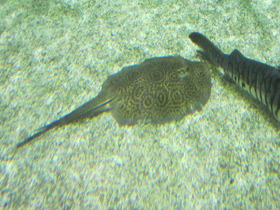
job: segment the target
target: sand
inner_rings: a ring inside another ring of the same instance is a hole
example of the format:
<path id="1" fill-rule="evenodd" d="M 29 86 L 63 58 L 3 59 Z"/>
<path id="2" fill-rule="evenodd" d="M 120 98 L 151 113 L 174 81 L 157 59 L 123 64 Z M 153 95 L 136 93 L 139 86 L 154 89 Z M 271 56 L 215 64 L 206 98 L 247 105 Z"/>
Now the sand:
<path id="1" fill-rule="evenodd" d="M 31 134 L 38 128 L 56 119 L 97 95 L 108 75 L 118 72 L 123 66 L 139 63 L 146 58 L 158 56 L 179 55 L 192 60 L 200 60 L 196 56 L 196 46 L 187 38 L 191 32 L 198 31 L 206 35 L 226 53 L 238 48 L 245 56 L 274 66 L 279 65 L 280 43 L 280 0 L 255 1 L 231 0 L 222 1 L 144 0 L 140 1 L 110 0 L 97 1 L 89 0 L 18 0 L 12 1 L 0 0 L 0 157 L 0 208 L 5 209 L 280 209 L 280 153 L 279 124 L 265 108 L 233 84 L 223 78 L 216 69 L 211 67 L 213 87 L 210 100 L 201 111 L 187 116 L 183 120 L 162 125 L 144 124 L 120 127 L 109 112 L 95 118 L 72 124 L 51 131 L 12 154 L 17 143 Z"/>

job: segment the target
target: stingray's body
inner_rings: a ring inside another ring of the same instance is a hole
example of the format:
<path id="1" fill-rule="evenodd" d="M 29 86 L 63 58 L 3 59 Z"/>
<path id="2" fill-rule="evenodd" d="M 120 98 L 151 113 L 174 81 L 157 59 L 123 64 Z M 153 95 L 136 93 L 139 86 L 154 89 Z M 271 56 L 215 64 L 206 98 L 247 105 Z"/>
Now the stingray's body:
<path id="1" fill-rule="evenodd" d="M 179 56 L 169 56 L 167 57 L 158 57 L 147 59 L 143 62 L 137 65 L 125 67 L 119 72 L 113 75 L 109 76 L 107 80 L 103 84 L 101 92 L 94 98 L 63 117 L 43 127 L 36 133 L 17 144 L 17 148 L 22 146 L 51 129 L 58 126 L 62 126 L 82 118 L 91 117 L 95 116 L 105 111 L 111 111 L 112 115 L 120 125 L 132 125 L 140 122 L 147 123 L 155 123 L 160 124 L 174 120 L 179 120 L 187 114 L 199 109 L 207 102 L 210 96 L 211 88 L 211 76 L 206 64 L 199 62 L 193 62 L 185 59 Z"/>

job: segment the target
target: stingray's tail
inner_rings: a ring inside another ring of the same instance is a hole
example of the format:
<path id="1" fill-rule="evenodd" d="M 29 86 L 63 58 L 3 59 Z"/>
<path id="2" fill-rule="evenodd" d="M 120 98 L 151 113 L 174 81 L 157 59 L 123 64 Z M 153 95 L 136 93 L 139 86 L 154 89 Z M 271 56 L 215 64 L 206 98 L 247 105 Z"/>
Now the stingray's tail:
<path id="1" fill-rule="evenodd" d="M 109 98 L 103 97 L 103 93 L 97 96 L 97 97 L 82 105 L 73 111 L 57 120 L 43 127 L 38 129 L 38 132 L 35 133 L 17 144 L 16 147 L 19 148 L 21 147 L 50 130 L 56 127 L 65 125 L 77 120 L 82 119 L 88 117 L 92 117 L 96 116 L 101 113 L 110 109 L 107 105 L 113 99 Z"/>
<path id="2" fill-rule="evenodd" d="M 198 50 L 197 52 L 205 59 L 209 61 L 211 63 L 217 66 L 222 66 L 223 64 L 224 58 L 225 60 L 226 55 L 206 37 L 202 34 L 197 32 L 194 32 L 190 34 L 189 37 L 192 41 L 194 43 L 199 46 L 202 50 Z"/>

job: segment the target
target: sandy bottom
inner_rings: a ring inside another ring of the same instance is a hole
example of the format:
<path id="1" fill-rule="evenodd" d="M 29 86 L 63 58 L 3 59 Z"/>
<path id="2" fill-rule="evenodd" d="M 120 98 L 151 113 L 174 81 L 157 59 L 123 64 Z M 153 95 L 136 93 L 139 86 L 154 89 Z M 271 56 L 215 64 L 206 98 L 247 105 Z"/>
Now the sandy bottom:
<path id="1" fill-rule="evenodd" d="M 280 209 L 280 157 L 279 124 L 264 107 L 212 69 L 212 91 L 210 100 L 201 111 L 185 117 L 183 120 L 162 125 L 140 125 L 120 127 L 109 113 L 105 113 L 95 118 L 72 124 L 49 132 L 30 144 L 20 149 L 12 156 L 16 143 L 27 137 L 36 129 L 56 119 L 97 95 L 107 76 L 117 72 L 124 66 L 142 62 L 145 58 L 170 55 L 179 55 L 192 60 L 197 60 L 196 48 L 187 37 L 193 30 L 203 33 L 215 42 L 225 53 L 229 53 L 234 49 L 238 49 L 246 56 L 271 65 L 279 65 L 280 45 L 280 1 L 182 1 L 162 1 L 156 0 L 126 1 L 48 0 L 18 0 L 12 1 L 0 0 L 0 149 L 0 208 L 11 209 L 221 209 Z"/>

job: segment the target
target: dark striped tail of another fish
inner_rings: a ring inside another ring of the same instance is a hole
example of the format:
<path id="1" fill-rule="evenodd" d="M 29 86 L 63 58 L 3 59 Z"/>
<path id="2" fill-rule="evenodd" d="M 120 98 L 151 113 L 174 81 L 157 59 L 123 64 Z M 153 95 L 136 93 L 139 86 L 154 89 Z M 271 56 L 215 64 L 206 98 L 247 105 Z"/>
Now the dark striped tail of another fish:
<path id="1" fill-rule="evenodd" d="M 268 65 L 245 57 L 242 53 L 235 49 L 231 54 L 225 54 L 217 47 L 207 38 L 203 35 L 197 32 L 195 32 L 190 34 L 189 38 L 197 45 L 203 50 L 198 50 L 198 52 L 203 58 L 207 60 L 211 63 L 222 68 L 227 76 L 228 76 L 243 89 L 245 90 L 252 96 L 264 104 L 273 114 L 276 119 L 280 122 L 280 71 L 278 68 L 274 67 Z"/>

